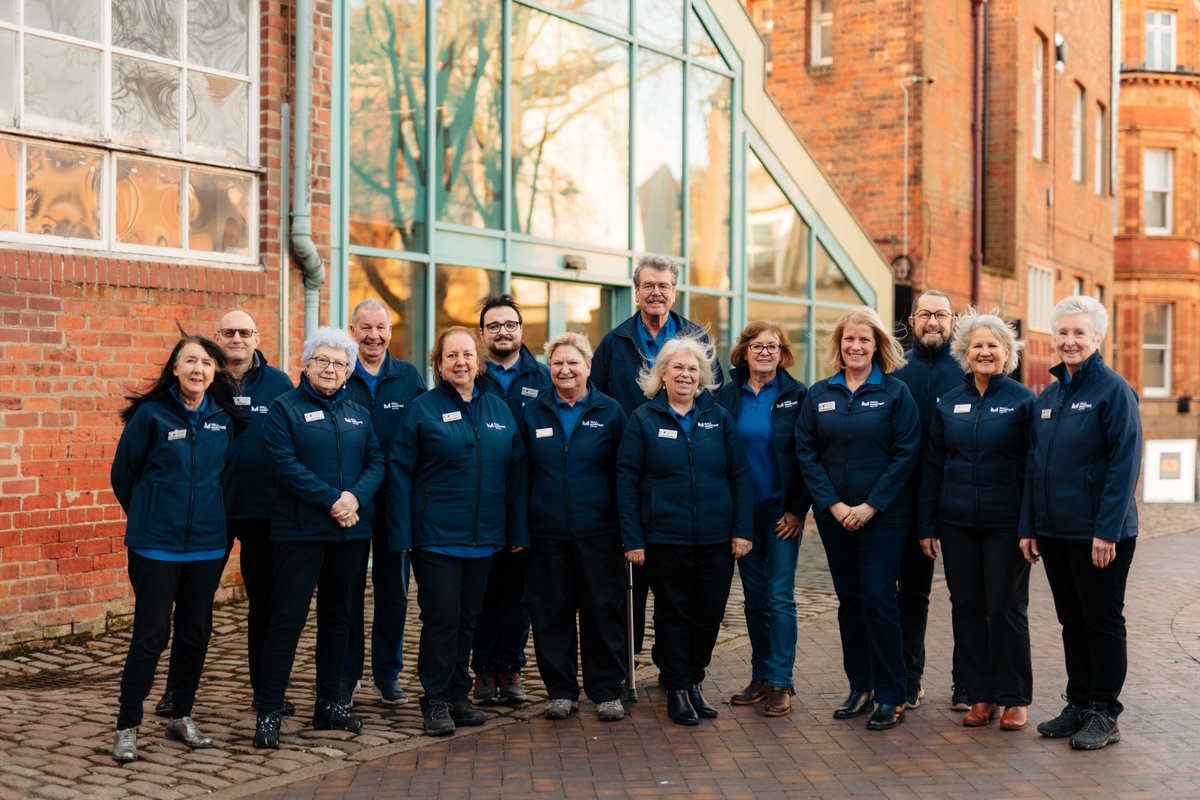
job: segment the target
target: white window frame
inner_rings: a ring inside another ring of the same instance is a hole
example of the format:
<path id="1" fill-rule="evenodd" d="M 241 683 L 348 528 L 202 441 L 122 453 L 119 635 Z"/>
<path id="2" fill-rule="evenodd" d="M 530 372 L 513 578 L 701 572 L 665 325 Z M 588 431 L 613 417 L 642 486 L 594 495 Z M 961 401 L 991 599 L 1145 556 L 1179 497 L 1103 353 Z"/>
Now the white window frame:
<path id="1" fill-rule="evenodd" d="M 820 11 L 822 0 L 813 0 L 811 7 L 811 66 L 828 66 L 833 64 L 832 43 L 830 52 L 824 52 L 822 48 L 823 32 L 826 28 L 830 29 L 832 42 L 832 28 L 834 23 L 833 4 L 831 0 L 829 7 L 829 11 L 825 12 Z"/>
<path id="2" fill-rule="evenodd" d="M 1078 182 L 1085 182 L 1086 176 L 1086 92 L 1083 87 L 1076 84 L 1074 101 L 1072 107 L 1072 158 L 1071 167 L 1072 179 Z"/>
<path id="3" fill-rule="evenodd" d="M 1033 58 L 1032 82 L 1033 86 L 1032 135 L 1031 153 L 1035 159 L 1044 160 L 1045 156 L 1044 140 L 1045 136 L 1045 91 L 1044 87 L 1045 75 L 1045 56 L 1047 41 L 1042 35 L 1037 33 Z"/>
<path id="4" fill-rule="evenodd" d="M 1143 326 L 1145 314 L 1151 307 L 1156 306 L 1165 309 L 1166 317 L 1166 341 L 1162 343 L 1151 343 L 1146 341 L 1143 327 L 1143 339 L 1142 343 L 1143 359 L 1142 363 L 1143 383 L 1143 394 L 1147 397 L 1171 397 L 1172 346 L 1173 332 L 1172 328 L 1173 318 L 1173 309 L 1171 303 L 1150 303 L 1143 310 Z M 1164 376 L 1162 385 L 1154 386 L 1147 385 L 1145 381 L 1145 355 L 1147 351 L 1164 352 Z"/>
<path id="5" fill-rule="evenodd" d="M 102 175 L 98 199 L 100 222 L 99 239 L 91 240 L 26 232 L 22 203 L 18 202 L 17 231 L 0 231 L 0 242 L 5 242 L 113 253 L 121 256 L 140 255 L 175 260 L 212 262 L 232 266 L 257 266 L 259 260 L 260 110 L 260 0 L 249 0 L 247 15 L 247 75 L 187 63 L 187 3 L 181 2 L 179 22 L 179 56 L 171 59 L 113 45 L 111 2 L 101 3 L 100 41 L 92 41 L 24 25 L 24 3 L 16 3 L 16 23 L 0 22 L 0 30 L 15 31 L 17 43 L 16 125 L 0 125 L 0 139 L 20 142 L 17 164 L 17 199 L 25 197 L 25 154 L 27 146 L 71 150 L 101 156 Z M 26 36 L 31 36 L 100 52 L 102 68 L 100 133 L 94 139 L 69 123 L 28 125 L 24 108 L 24 51 Z M 178 151 L 173 151 L 126 145 L 112 141 L 112 56 L 130 56 L 150 63 L 180 68 Z M 127 244 L 117 241 L 116 224 L 117 161 L 125 157 L 185 170 L 180 183 L 181 247 L 163 247 Z M 247 83 L 247 160 L 243 163 L 223 161 L 187 153 L 186 120 L 187 76 L 191 72 Z M 194 168 L 209 173 L 224 173 L 250 180 L 246 255 L 189 249 L 189 169 Z"/>
<path id="6" fill-rule="evenodd" d="M 1106 188 L 1106 176 L 1107 150 L 1105 146 L 1107 134 L 1107 110 L 1103 104 L 1098 104 L 1094 127 L 1094 147 L 1093 184 L 1094 190 L 1097 195 L 1103 196 Z"/>
<path id="7" fill-rule="evenodd" d="M 1145 17 L 1145 29 L 1146 69 L 1158 71 L 1175 71 L 1177 62 L 1176 12 L 1169 10 L 1147 10 Z"/>
<path id="8" fill-rule="evenodd" d="M 1142 211 L 1144 231 L 1145 235 L 1171 235 L 1173 228 L 1173 150 L 1164 148 L 1145 148 L 1143 152 L 1143 171 L 1142 175 L 1143 197 Z M 1164 195 L 1165 211 L 1164 216 L 1165 226 L 1153 227 L 1146 223 L 1147 216 L 1146 209 L 1152 193 Z M 1150 176 L 1150 159 L 1160 154 L 1165 154 L 1165 176 Z M 1164 178 L 1160 183 L 1158 178 Z"/>
<path id="9" fill-rule="evenodd" d="M 1051 318 L 1054 302 L 1054 289 L 1055 275 L 1052 269 L 1029 263 L 1027 270 L 1027 321 L 1029 329 L 1050 333 L 1051 329 Z"/>

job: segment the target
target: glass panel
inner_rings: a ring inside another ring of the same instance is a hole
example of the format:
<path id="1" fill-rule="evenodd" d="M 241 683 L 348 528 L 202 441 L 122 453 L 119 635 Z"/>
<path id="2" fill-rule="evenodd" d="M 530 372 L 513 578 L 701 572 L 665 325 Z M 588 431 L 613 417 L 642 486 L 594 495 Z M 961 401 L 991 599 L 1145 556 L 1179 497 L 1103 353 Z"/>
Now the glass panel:
<path id="1" fill-rule="evenodd" d="M 808 266 L 807 251 L 808 227 L 752 150 L 747 155 L 747 291 L 803 297 L 808 294 Z"/>
<path id="2" fill-rule="evenodd" d="M 249 85 L 241 81 L 190 71 L 187 75 L 188 86 L 187 137 L 189 154 L 209 157 L 234 162 L 248 162 Z"/>
<path id="3" fill-rule="evenodd" d="M 349 259 L 349 283 L 347 312 L 363 299 L 374 297 L 381 300 L 391 311 L 392 335 L 389 350 L 393 356 L 415 363 L 420 372 L 425 373 L 426 351 L 427 347 L 424 341 L 424 326 L 425 270 L 423 265 L 401 260 L 373 258 L 352 254 Z"/>
<path id="4" fill-rule="evenodd" d="M 620 248 L 628 247 L 628 102 L 629 92 L 628 47 L 622 42 L 519 5 L 513 10 L 512 99 L 513 128 L 514 230 L 536 236 Z"/>
<path id="5" fill-rule="evenodd" d="M 20 156 L 20 143 L 14 140 L 0 139 L 0 230 L 7 231 L 17 231 L 17 221 L 18 177 L 18 167 Z"/>
<path id="6" fill-rule="evenodd" d="M 1145 388 L 1155 388 L 1162 389 L 1167 386 L 1167 366 L 1166 359 L 1167 351 L 1163 349 L 1143 349 L 1143 384 Z"/>
<path id="7" fill-rule="evenodd" d="M 858 305 L 864 302 L 823 246 L 818 241 L 815 256 L 816 299 L 823 301 Z"/>
<path id="8" fill-rule="evenodd" d="M 248 74 L 249 23 L 248 16 L 249 0 L 187 0 L 187 43 L 189 63 L 244 75 Z"/>
<path id="9" fill-rule="evenodd" d="M 612 326 L 612 300 L 613 290 L 608 287 L 578 284 L 564 284 L 564 298 L 566 309 L 566 329 L 585 335 L 594 349 Z"/>
<path id="10" fill-rule="evenodd" d="M 112 78 L 113 105 L 112 118 L 113 137 L 116 141 L 135 146 L 177 152 L 179 148 L 179 131 L 178 108 L 181 70 L 177 68 L 114 54 L 112 58 L 113 71 Z"/>
<path id="11" fill-rule="evenodd" d="M 637 4 L 637 36 L 645 41 L 677 51 L 683 51 L 684 5 L 687 0 L 634 0 Z"/>
<path id="12" fill-rule="evenodd" d="M 17 88 L 16 81 L 18 72 L 17 67 L 17 32 L 6 30 L 0 30 L 0 125 L 15 126 L 16 116 Z"/>
<path id="13" fill-rule="evenodd" d="M 349 49 L 349 215 L 351 244 L 419 252 L 425 248 L 425 196 L 421 179 L 427 166 L 424 160 L 425 50 L 425 3 L 354 0 L 349 11 L 350 44 Z"/>
<path id="14" fill-rule="evenodd" d="M 693 8 L 689 14 L 688 40 L 689 54 L 700 63 L 722 69 L 728 68 L 725 62 L 720 55 L 718 49 Z"/>
<path id="15" fill-rule="evenodd" d="M 834 371 L 826 362 L 825 355 L 834 327 L 847 311 L 843 309 L 837 309 L 817 307 L 813 310 L 816 329 L 816 339 L 813 346 L 813 356 L 815 364 L 814 379 L 820 379 L 831 376 Z"/>
<path id="16" fill-rule="evenodd" d="M 571 12 L 577 15 L 589 18 L 619 29 L 626 34 L 629 30 L 629 6 L 630 0 L 541 0 L 545 5 Z"/>
<path id="17" fill-rule="evenodd" d="M 1157 192 L 1146 190 L 1145 195 L 1145 217 L 1144 224 L 1147 229 L 1164 229 L 1168 228 L 1167 213 L 1167 202 L 1168 194 L 1164 192 Z"/>
<path id="18" fill-rule="evenodd" d="M 680 112 L 683 102 L 683 63 L 647 50 L 639 50 L 637 57 L 637 113 L 635 118 L 636 135 L 634 250 L 677 255 L 682 255 L 683 118 Z"/>
<path id="19" fill-rule="evenodd" d="M 438 148 L 438 219 L 454 223 L 499 229 L 503 227 L 503 116 L 502 8 L 500 3 L 480 3 L 475 0 L 445 0 L 439 5 L 438 26 L 439 53 L 437 66 L 439 93 Z"/>
<path id="20" fill-rule="evenodd" d="M 478 302 L 486 296 L 500 292 L 501 273 L 478 268 L 442 265 L 438 265 L 436 271 L 435 302 L 435 330 L 440 331 L 452 325 L 460 325 L 474 330 L 479 327 Z"/>
<path id="21" fill-rule="evenodd" d="M 689 258 L 688 284 L 724 289 L 729 288 L 731 164 L 731 106 L 732 80 L 701 69 L 691 69 L 689 80 L 688 134 L 689 206 Z"/>
<path id="22" fill-rule="evenodd" d="M 17 0 L 0 0 L 0 20 L 12 23 L 16 23 L 16 14 Z"/>
<path id="23" fill-rule="evenodd" d="M 70 132 L 93 137 L 100 136 L 101 106 L 101 52 L 39 37 L 25 35 L 25 123 L 32 127 L 60 132 Z"/>
<path id="24" fill-rule="evenodd" d="M 512 296 L 520 306 L 523 323 L 522 328 L 522 342 L 539 360 L 545 361 L 543 350 L 545 342 L 550 338 L 550 285 L 549 281 L 523 278 L 513 278 L 510 283 Z"/>
<path id="25" fill-rule="evenodd" d="M 1143 340 L 1145 344 L 1160 345 L 1166 345 L 1169 341 L 1169 334 L 1170 306 L 1165 304 L 1152 304 L 1146 306 L 1144 312 L 1144 329 Z"/>
<path id="26" fill-rule="evenodd" d="M 116 233 L 118 241 L 128 244 L 177 248 L 182 247 L 181 212 L 181 191 L 184 168 L 160 163 L 118 158 L 116 170 Z"/>
<path id="27" fill-rule="evenodd" d="M 194 168 L 189 170 L 189 188 L 188 211 L 189 226 L 188 245 L 190 249 L 217 252 L 244 256 L 249 255 L 249 220 L 253 211 L 252 179 L 247 176 L 205 172 Z"/>
<path id="28" fill-rule="evenodd" d="M 102 155 L 98 153 L 39 146 L 26 143 L 25 226 L 26 233 L 94 240 L 101 239 L 100 199 L 102 188 Z"/>
<path id="29" fill-rule="evenodd" d="M 692 293 L 689 297 L 687 318 L 707 331 L 717 349 L 718 355 L 723 365 L 727 365 L 733 336 L 730 330 L 729 299 L 725 297 L 714 296 Z"/>
<path id="30" fill-rule="evenodd" d="M 114 46 L 157 55 L 168 58 L 179 58 L 180 3 L 176 0 L 112 0 L 112 42 Z"/>
<path id="31" fill-rule="evenodd" d="M 798 379 L 807 381 L 808 363 L 813 355 L 813 348 L 808 336 L 808 324 L 809 308 L 801 305 L 750 299 L 747 303 L 747 318 L 749 322 L 761 320 L 771 320 L 782 326 L 789 340 L 796 363 L 787 371 Z"/>
<path id="32" fill-rule="evenodd" d="M 99 41 L 101 32 L 101 0 L 25 0 L 25 25 L 94 41 Z"/>

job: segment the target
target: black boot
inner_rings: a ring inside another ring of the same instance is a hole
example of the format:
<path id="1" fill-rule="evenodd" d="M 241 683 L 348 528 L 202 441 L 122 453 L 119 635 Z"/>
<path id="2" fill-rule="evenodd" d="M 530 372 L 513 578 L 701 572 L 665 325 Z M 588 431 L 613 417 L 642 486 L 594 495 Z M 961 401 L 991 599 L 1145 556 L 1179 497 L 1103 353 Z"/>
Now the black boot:
<path id="1" fill-rule="evenodd" d="M 703 696 L 699 684 L 692 684 L 688 690 L 689 699 L 698 717 L 709 719 L 716 718 L 718 715 L 717 709 L 710 705 Z"/>
<path id="2" fill-rule="evenodd" d="M 280 731 L 282 716 L 278 710 L 270 712 L 258 712 L 256 719 L 256 730 L 253 740 L 253 747 L 258 748 L 278 748 L 280 744 Z"/>
<path id="3" fill-rule="evenodd" d="M 1046 738 L 1064 738 L 1072 736 L 1084 726 L 1084 714 L 1088 709 L 1068 701 L 1068 703 L 1056 718 L 1037 724 L 1037 733 Z"/>
<path id="4" fill-rule="evenodd" d="M 895 705 L 881 703 L 876 705 L 875 709 L 867 723 L 866 727 L 870 730 L 887 730 L 897 726 L 904 720 L 905 708 L 903 703 Z"/>
<path id="5" fill-rule="evenodd" d="M 321 730 L 341 730 L 351 732 L 358 732 L 362 727 L 362 722 L 360 718 L 351 715 L 344 705 L 338 702 L 317 699 L 312 722 L 314 729 Z"/>
<path id="6" fill-rule="evenodd" d="M 872 710 L 873 692 L 851 690 L 846 699 L 833 713 L 834 719 L 848 719 L 859 716 Z"/>
<path id="7" fill-rule="evenodd" d="M 696 711 L 692 705 L 689 696 L 689 690 L 673 690 L 667 689 L 668 715 L 672 721 L 679 725 L 692 726 L 698 725 L 699 721 Z"/>

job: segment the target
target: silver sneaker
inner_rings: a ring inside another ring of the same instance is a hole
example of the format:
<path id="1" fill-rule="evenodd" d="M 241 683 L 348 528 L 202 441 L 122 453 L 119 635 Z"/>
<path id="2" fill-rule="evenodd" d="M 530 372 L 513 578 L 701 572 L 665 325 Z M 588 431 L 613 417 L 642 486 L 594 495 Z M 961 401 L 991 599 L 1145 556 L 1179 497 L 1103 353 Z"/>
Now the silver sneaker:
<path id="1" fill-rule="evenodd" d="M 137 760 L 137 738 L 138 728 L 119 729 L 116 733 L 111 757 L 118 763 L 128 763 Z"/>
<path id="2" fill-rule="evenodd" d="M 544 712 L 544 718 L 552 720 L 563 720 L 569 718 L 578 708 L 577 704 L 568 699 L 553 699 L 548 702 Z"/>
<path id="3" fill-rule="evenodd" d="M 212 738 L 202 733 L 189 716 L 177 719 L 173 719 L 166 725 L 165 732 L 167 738 L 174 739 L 182 742 L 194 749 L 213 747 L 213 742 Z"/>
<path id="4" fill-rule="evenodd" d="M 605 722 L 611 722 L 623 720 L 625 714 L 623 706 L 619 698 L 614 700 L 606 701 L 599 703 L 597 707 L 599 719 Z"/>

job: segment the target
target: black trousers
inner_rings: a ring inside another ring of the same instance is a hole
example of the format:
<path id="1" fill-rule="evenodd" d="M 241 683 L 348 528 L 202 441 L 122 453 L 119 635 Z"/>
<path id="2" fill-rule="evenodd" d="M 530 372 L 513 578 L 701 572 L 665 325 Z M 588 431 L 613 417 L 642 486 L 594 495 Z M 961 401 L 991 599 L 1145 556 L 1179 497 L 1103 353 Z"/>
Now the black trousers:
<path id="1" fill-rule="evenodd" d="M 261 682 L 258 706 L 259 711 L 273 711 L 282 708 L 293 665 L 298 642 L 307 620 L 314 589 L 317 593 L 317 623 L 315 661 L 317 702 L 336 702 L 339 698 L 339 679 L 347 645 L 352 597 L 363 552 L 369 545 L 369 538 L 342 542 L 328 541 L 295 541 L 275 542 L 273 547 L 274 565 L 271 623 L 263 645 Z"/>
<path id="2" fill-rule="evenodd" d="M 135 596 L 133 631 L 122 674 L 117 729 L 137 727 L 143 719 L 143 703 L 152 686 L 158 661 L 170 639 L 172 650 L 171 660 L 177 664 L 173 718 L 190 717 L 205 660 L 211 631 L 211 612 L 214 595 L 220 579 L 224 562 L 222 558 L 189 562 L 169 562 L 146 558 L 130 550 L 128 554 L 128 573 Z M 172 641 L 172 610 L 174 619 L 174 637 Z"/>
<path id="3" fill-rule="evenodd" d="M 1127 647 L 1125 619 L 1123 614 L 1126 583 L 1136 544 L 1136 537 L 1117 542 L 1115 558 L 1106 568 L 1098 569 L 1091 562 L 1091 541 L 1070 541 L 1039 537 L 1037 541 L 1062 630 L 1067 676 L 1066 696 L 1069 702 L 1084 707 L 1093 707 L 1115 717 L 1122 712 L 1123 706 L 1118 700 L 1127 672 Z"/>
<path id="4" fill-rule="evenodd" d="M 995 703 L 1005 706 L 1028 706 L 1032 698 L 1032 672 L 1027 607 L 1030 568 L 1020 551 L 1015 530 L 1008 528 L 973 528 L 942 524 L 940 528 L 942 553 L 952 606 L 953 639 L 960 670 L 961 684 L 970 703 Z"/>
<path id="5" fill-rule="evenodd" d="M 449 703 L 466 702 L 471 683 L 468 668 L 476 621 L 483 603 L 492 557 L 461 558 L 415 549 L 410 553 L 413 573 L 418 585 L 417 597 L 422 625 L 420 637 L 417 669 L 424 693 L 420 701 L 422 710 L 427 710 L 432 701 Z"/>
<path id="6" fill-rule="evenodd" d="M 648 571 L 644 565 L 632 565 L 632 572 L 633 579 L 632 586 L 633 606 L 634 654 L 641 654 L 643 648 L 646 623 L 646 615 L 650 590 L 650 581 Z"/>
<path id="7" fill-rule="evenodd" d="M 625 678 L 626 648 L 624 610 L 624 560 L 619 536 L 612 534 L 573 540 L 535 538 L 530 547 L 527 583 L 538 668 L 550 699 L 578 700 L 580 694 L 577 653 L 581 651 L 584 693 L 595 703 L 620 699 L 621 681 Z M 578 618 L 578 642 L 576 634 L 576 614 Z"/>
<path id="8" fill-rule="evenodd" d="M 526 663 L 525 649 L 528 641 L 531 623 L 525 595 L 525 579 L 528 551 L 513 553 L 505 550 L 496 554 L 491 560 L 483 603 L 477 619 L 472 647 L 471 667 L 477 673 L 518 672 Z"/>
<path id="9" fill-rule="evenodd" d="M 667 689 L 680 690 L 704 680 L 723 618 L 733 575 L 734 565 L 730 543 L 710 545 L 684 545 L 646 544 L 646 564 L 655 598 L 654 622 L 655 642 L 652 649 L 653 662 L 659 667 L 662 682 Z"/>
<path id="10" fill-rule="evenodd" d="M 909 535 L 902 553 L 899 570 L 897 601 L 899 612 L 905 666 L 909 685 L 914 686 L 920 683 L 925 667 L 925 640 L 928 617 L 929 600 L 934 572 L 934 561 L 925 556 L 920 544 L 918 535 L 914 532 Z"/>

